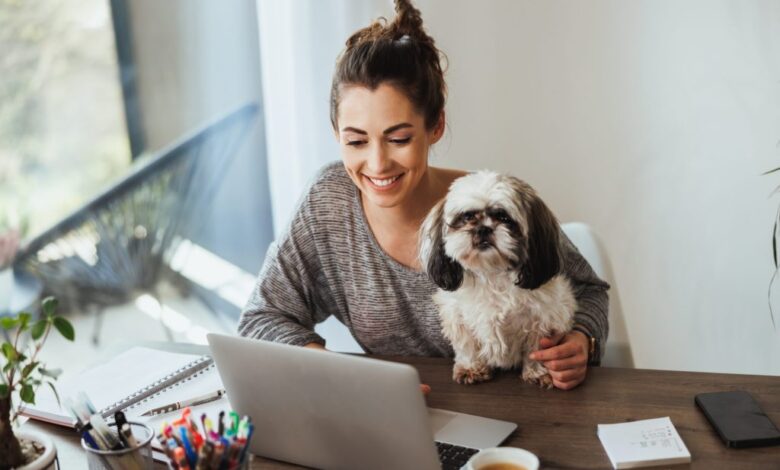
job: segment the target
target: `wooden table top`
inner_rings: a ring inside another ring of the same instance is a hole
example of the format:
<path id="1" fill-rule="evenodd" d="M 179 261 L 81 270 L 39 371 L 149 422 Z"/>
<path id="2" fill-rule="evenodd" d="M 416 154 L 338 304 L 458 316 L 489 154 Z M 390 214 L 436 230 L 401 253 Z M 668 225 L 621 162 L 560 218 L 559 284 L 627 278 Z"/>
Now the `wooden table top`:
<path id="1" fill-rule="evenodd" d="M 692 455 L 692 465 L 680 465 L 674 468 L 717 469 L 721 468 L 780 469 L 780 447 L 745 449 L 726 448 L 694 403 L 694 394 L 705 392 L 739 390 L 750 391 L 774 423 L 780 423 L 780 377 L 613 368 L 591 368 L 586 381 L 573 391 L 543 390 L 523 383 L 515 372 L 505 372 L 490 382 L 471 386 L 455 384 L 451 378 L 451 360 L 439 358 L 384 358 L 416 366 L 422 381 L 433 388 L 427 399 L 429 406 L 515 422 L 519 427 L 502 445 L 526 448 L 539 456 L 543 468 L 612 468 L 596 433 L 596 425 L 669 416 Z M 24 426 L 48 432 L 55 440 L 63 468 L 86 468 L 86 459 L 72 431 L 43 423 L 29 422 Z M 300 467 L 255 457 L 252 469 L 291 469 Z"/>

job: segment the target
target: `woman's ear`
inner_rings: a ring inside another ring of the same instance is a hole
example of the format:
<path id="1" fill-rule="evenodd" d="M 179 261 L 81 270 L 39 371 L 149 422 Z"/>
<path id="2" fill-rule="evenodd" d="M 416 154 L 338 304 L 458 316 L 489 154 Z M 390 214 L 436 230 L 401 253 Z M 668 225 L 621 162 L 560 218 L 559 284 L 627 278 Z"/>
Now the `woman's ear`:
<path id="1" fill-rule="evenodd" d="M 527 260 L 519 266 L 517 285 L 525 289 L 535 289 L 546 283 L 562 270 L 562 258 L 560 252 L 559 238 L 560 226 L 551 211 L 538 196 L 533 195 L 528 208 Z"/>
<path id="2" fill-rule="evenodd" d="M 443 109 L 440 114 L 439 118 L 433 130 L 431 145 L 437 143 L 441 138 L 443 136 L 446 124 L 446 117 L 445 112 Z"/>
<path id="3" fill-rule="evenodd" d="M 444 224 L 443 213 L 444 199 L 437 203 L 429 213 L 421 226 L 419 256 L 422 267 L 437 286 L 448 291 L 453 291 L 459 288 L 463 280 L 463 269 L 461 265 L 446 254 L 443 239 L 443 228 Z"/>

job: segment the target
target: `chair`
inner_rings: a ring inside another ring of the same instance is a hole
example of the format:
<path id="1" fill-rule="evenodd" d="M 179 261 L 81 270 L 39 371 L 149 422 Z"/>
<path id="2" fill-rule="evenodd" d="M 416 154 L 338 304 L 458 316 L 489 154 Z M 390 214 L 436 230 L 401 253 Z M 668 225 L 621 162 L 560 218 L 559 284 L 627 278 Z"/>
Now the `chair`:
<path id="1" fill-rule="evenodd" d="M 192 216 L 209 203 L 228 164 L 250 127 L 259 107 L 251 102 L 187 135 L 153 155 L 136 160 L 127 175 L 82 207 L 31 240 L 18 253 L 14 263 L 15 267 L 31 273 L 44 283 L 44 294 L 56 296 L 64 307 L 82 309 L 95 308 L 97 313 L 92 342 L 98 343 L 101 313 L 105 307 L 121 304 L 133 299 L 139 292 L 147 292 L 158 298 L 155 290 L 182 238 L 192 233 L 202 221 Z M 167 326 L 161 321 L 169 339 L 173 336 Z"/>
<path id="2" fill-rule="evenodd" d="M 601 366 L 634 368 L 634 361 L 628 333 L 611 264 L 602 243 L 590 227 L 584 223 L 576 222 L 561 224 L 564 232 L 588 262 L 599 277 L 610 284 L 609 299 L 609 322 L 610 330 Z"/>

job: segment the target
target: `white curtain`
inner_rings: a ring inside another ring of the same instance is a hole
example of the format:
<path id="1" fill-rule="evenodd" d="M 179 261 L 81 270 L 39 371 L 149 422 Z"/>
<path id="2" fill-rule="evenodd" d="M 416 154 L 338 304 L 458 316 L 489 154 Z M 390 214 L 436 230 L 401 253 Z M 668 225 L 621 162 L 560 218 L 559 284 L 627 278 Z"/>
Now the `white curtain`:
<path id="1" fill-rule="evenodd" d="M 273 213 L 274 232 L 276 237 L 285 230 L 300 197 L 319 168 L 326 163 L 340 158 L 338 148 L 329 119 L 329 97 L 331 80 L 336 58 L 350 34 L 379 16 L 392 18 L 393 6 L 391 0 L 258 0 L 259 29 L 265 126 Z"/>

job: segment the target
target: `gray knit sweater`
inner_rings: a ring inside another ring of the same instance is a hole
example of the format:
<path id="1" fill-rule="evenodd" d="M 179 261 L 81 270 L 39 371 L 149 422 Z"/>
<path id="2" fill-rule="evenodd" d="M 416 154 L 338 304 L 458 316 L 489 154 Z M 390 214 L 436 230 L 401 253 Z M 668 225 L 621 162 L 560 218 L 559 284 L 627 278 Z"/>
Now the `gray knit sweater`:
<path id="1" fill-rule="evenodd" d="M 430 297 L 438 287 L 423 273 L 412 270 L 394 260 L 381 249 L 369 228 L 361 205 L 359 191 L 348 176 L 341 162 L 334 162 L 324 167 L 303 199 L 286 233 L 270 246 L 256 285 L 239 321 L 238 332 L 243 336 L 298 345 L 314 342 L 326 343 L 312 328 L 333 314 L 348 328 L 367 353 L 392 355 L 453 356 L 451 345 L 442 334 L 436 307 Z M 562 239 L 566 274 L 570 278 L 578 304 L 575 320 L 604 343 L 608 333 L 607 311 L 608 307 L 607 284 L 599 279 L 565 235 Z"/>

